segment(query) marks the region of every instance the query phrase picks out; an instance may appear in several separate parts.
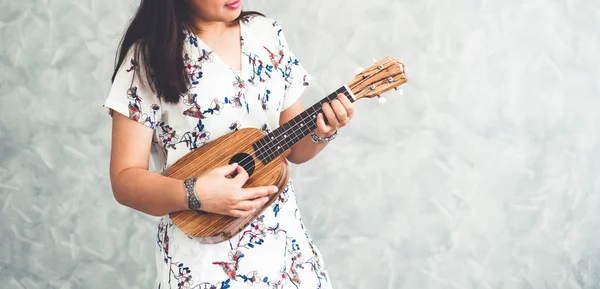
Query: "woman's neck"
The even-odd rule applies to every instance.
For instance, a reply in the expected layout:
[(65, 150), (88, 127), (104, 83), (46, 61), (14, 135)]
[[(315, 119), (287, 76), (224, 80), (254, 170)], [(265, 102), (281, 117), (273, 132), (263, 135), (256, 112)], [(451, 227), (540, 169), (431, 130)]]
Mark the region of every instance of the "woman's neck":
[(209, 38), (218, 37), (225, 35), (229, 30), (229, 29), (237, 25), (234, 20), (234, 22), (209, 21), (205, 21), (201, 19), (192, 19), (192, 23), (194, 32), (200, 37), (205, 37)]

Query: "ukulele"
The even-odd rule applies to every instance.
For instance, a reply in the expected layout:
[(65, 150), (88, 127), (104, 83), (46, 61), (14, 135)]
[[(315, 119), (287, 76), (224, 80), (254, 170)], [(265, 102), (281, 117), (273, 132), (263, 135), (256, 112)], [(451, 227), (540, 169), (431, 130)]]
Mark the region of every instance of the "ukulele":
[(237, 163), (245, 169), (250, 177), (243, 187), (251, 187), (275, 185), (280, 189), (277, 193), (269, 195), (269, 200), (252, 214), (248, 216), (239, 218), (224, 215), (192, 210), (185, 210), (169, 213), (170, 217), (179, 229), (190, 236), (198, 237), (198, 241), (202, 243), (217, 243), (227, 240), (240, 232), (253, 221), (279, 197), (286, 187), (290, 178), (289, 167), (286, 157), (291, 152), (290, 148), (316, 128), (316, 116), (321, 110), (323, 103), (330, 102), (337, 98), (338, 93), (346, 95), (351, 102), (364, 98), (374, 98), (407, 82), (403, 64), (388, 56), (365, 70), (360, 71), (354, 79), (281, 126), (267, 134), (256, 128), (244, 128), (224, 135), (185, 155), (174, 163), (168, 171), (167, 176), (181, 180), (201, 175), (216, 167)]

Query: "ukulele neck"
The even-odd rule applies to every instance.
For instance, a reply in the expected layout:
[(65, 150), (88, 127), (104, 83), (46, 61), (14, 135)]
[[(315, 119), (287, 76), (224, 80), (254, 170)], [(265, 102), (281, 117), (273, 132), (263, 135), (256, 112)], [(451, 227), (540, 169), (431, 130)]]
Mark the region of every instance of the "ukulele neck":
[(337, 98), (338, 93), (346, 95), (351, 102), (354, 102), (354, 98), (345, 86), (343, 86), (292, 119), (268, 134), (253, 144), (256, 155), (264, 164), (268, 163), (279, 156), (299, 141), (316, 129), (316, 125), (317, 115), (322, 112), (322, 105), (330, 102)]

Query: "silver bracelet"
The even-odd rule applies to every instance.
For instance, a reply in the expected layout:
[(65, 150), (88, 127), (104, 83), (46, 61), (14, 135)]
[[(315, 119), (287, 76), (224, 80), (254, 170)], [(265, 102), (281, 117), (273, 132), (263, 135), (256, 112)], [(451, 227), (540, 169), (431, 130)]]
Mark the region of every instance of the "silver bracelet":
[(196, 178), (189, 178), (185, 180), (184, 179), (184, 183), (187, 195), (188, 201), (188, 208), (191, 210), (199, 210), (201, 206), (200, 202), (197, 198), (195, 192), (195, 188)]
[(310, 133), (311, 138), (314, 143), (325, 143), (329, 142), (334, 139), (337, 135), (338, 133), (337, 129), (331, 136), (324, 138), (322, 138), (318, 136), (312, 130)]

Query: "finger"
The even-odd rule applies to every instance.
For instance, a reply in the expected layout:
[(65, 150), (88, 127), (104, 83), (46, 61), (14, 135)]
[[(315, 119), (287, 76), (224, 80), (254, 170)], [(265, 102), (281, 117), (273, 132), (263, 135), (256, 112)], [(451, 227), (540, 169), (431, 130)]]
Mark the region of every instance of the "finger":
[(238, 166), (235, 171), (236, 171), (237, 174), (236, 175), (233, 179), (234, 180), (241, 186), (248, 180), (249, 176), (247, 172), (242, 166)]
[(344, 126), (347, 121), (347, 113), (345, 108), (341, 102), (342, 101), (340, 101), (336, 99), (331, 104), (337, 119), (340, 124)]
[(269, 197), (265, 196), (257, 199), (252, 200), (248, 200), (241, 202), (234, 208), (235, 210), (250, 211), (257, 209), (258, 209), (268, 202), (269, 198)]
[(339, 122), (336, 117), (334, 112), (329, 103), (324, 103), (322, 109), (327, 121), (329, 126), (335, 128), (337, 128), (339, 124)]
[(325, 134), (330, 131), (333, 130), (330, 126), (325, 123), (324, 117), (322, 113), (319, 113), (317, 117), (317, 130), (323, 134)]
[(348, 118), (350, 119), (352, 118), (354, 113), (354, 109), (353, 106), (348, 97), (342, 94), (340, 94), (339, 93), (338, 98), (342, 104), (345, 108), (347, 113)]
[(224, 166), (218, 167), (215, 169), (219, 174), (220, 175), (225, 176), (229, 175), (234, 172), (235, 172), (238, 166), (238, 164), (236, 163), (232, 163), (232, 164)]
[(345, 100), (349, 100), (349, 99), (345, 94), (339, 93), (337, 95), (337, 99), (341, 101), (345, 99)]
[(233, 211), (229, 212), (229, 215), (233, 217), (240, 218), (248, 216), (254, 213), (257, 210), (247, 210), (249, 211), (241, 210), (231, 210)]
[(244, 198), (242, 199), (249, 200), (254, 199), (270, 195), (271, 194), (275, 193), (279, 190), (277, 186), (261, 186), (263, 187), (259, 187), (247, 188), (243, 189), (244, 193)]

